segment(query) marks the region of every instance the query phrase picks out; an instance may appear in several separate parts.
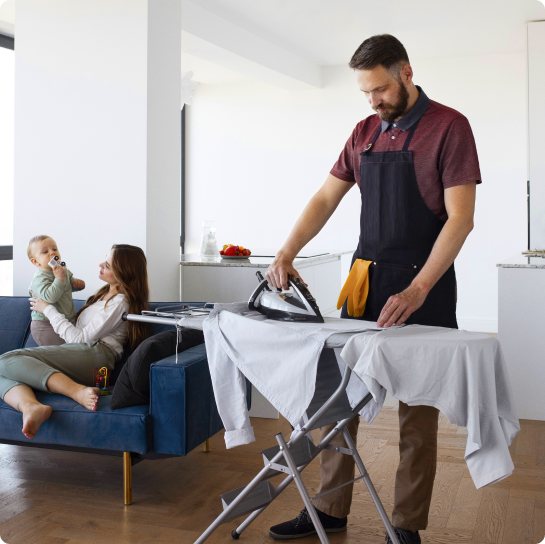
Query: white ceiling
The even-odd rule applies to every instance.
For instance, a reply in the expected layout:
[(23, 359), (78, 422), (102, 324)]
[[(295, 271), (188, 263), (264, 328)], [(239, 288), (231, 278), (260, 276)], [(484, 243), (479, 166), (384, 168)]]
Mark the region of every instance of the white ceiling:
[[(538, 0), (392, 0), (385, 2), (366, 0), (192, 0), (193, 3), (243, 30), (250, 32), (271, 43), (320, 66), (346, 64), (359, 44), (367, 37), (381, 33), (391, 33), (403, 42), (411, 58), (442, 57), (525, 51), (525, 23), (545, 19), (545, 6)], [(185, 67), (194, 71), (196, 80), (206, 83), (217, 83), (217, 79), (209, 80), (205, 71), (200, 69), (198, 51), (192, 50), (193, 60)], [(208, 56), (207, 63), (214, 61)]]
[[(384, 2), (365, 0), (182, 0), (183, 33), (182, 46), (182, 71), (194, 71), (195, 82), (216, 83), (254, 77), (265, 79), (269, 76), (255, 69), (262, 51), (265, 70), (282, 72), (278, 65), (291, 64), (291, 73), (288, 69), (281, 75), (284, 79), (292, 77), (296, 66), (307, 75), (299, 78), (314, 86), (312, 72), (321, 66), (346, 64), (357, 47), (365, 38), (377, 33), (391, 33), (403, 42), (411, 58), (441, 57), (525, 51), (525, 23), (545, 19), (545, 5), (539, 0), (391, 0)], [(0, 31), (13, 35), (15, 20), (15, 0), (0, 0)], [(224, 36), (218, 42), (209, 37), (210, 47), (206, 41), (206, 25), (212, 18), (215, 24), (215, 32), (224, 25)], [(186, 20), (197, 16), (201, 19), (196, 26)], [(240, 50), (246, 45), (248, 50), (247, 58)], [(230, 49), (231, 57), (225, 54)]]
[(520, 51), (524, 48), (523, 32), (526, 21), (545, 19), (545, 6), (538, 0), (391, 0), (384, 2), (365, 0), (200, 0), (194, 1), (202, 7), (241, 27), (320, 65), (334, 65), (347, 63), (352, 53), (365, 38), (375, 34), (388, 33), (395, 35), (405, 44), (409, 54), (415, 57), (430, 57)]

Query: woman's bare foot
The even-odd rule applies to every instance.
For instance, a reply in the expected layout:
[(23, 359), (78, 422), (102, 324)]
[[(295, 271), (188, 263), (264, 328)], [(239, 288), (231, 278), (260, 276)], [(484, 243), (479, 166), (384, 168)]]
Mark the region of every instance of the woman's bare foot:
[(98, 399), (100, 396), (100, 389), (95, 387), (90, 387), (82, 386), (71, 398), (87, 409), (92, 411), (96, 411), (96, 406)]
[(35, 403), (24, 406), (22, 410), (23, 416), (23, 426), (22, 431), (25, 436), (30, 439), (34, 438), (40, 426), (51, 416), (52, 410), (50, 406), (43, 405), (39, 403)]

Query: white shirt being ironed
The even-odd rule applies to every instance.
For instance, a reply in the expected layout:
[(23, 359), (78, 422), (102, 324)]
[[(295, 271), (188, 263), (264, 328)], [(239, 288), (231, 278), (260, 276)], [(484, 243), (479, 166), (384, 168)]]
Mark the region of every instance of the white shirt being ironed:
[[(395, 397), (409, 405), (431, 405), (442, 411), (452, 423), (468, 428), (465, 460), (477, 488), (489, 485), (510, 475), (514, 468), (508, 448), (520, 428), (505, 363), (499, 342), (491, 336), (452, 329), (414, 325), (379, 331), (374, 323), (331, 318), (324, 324), (309, 324), (274, 322), (246, 311), (242, 313), (243, 304), (219, 305), (202, 323), (216, 402), (226, 430), (225, 439), (228, 449), (255, 440), (246, 407), (245, 376), (295, 426), (309, 405), (314, 392), (319, 357), (327, 339), (336, 352), (340, 360), (352, 368), (354, 380), (359, 383), (360, 389), (356, 395), (346, 390), (352, 406), (365, 395), (365, 390), (371, 391), (374, 400), (365, 407), (367, 413), (361, 413), (369, 424), (380, 410), (387, 390)], [(338, 347), (333, 340), (344, 328), (350, 338), (340, 338)], [(191, 327), (190, 319), (182, 324)]]
[(128, 311), (129, 305), (124, 294), (118, 294), (106, 302), (99, 300), (84, 310), (80, 315), (74, 326), (63, 314), (59, 313), (53, 305), (48, 305), (43, 312), (49, 320), (55, 332), (68, 343), (83, 343), (95, 340), (100, 340), (111, 348), (116, 354), (118, 359), (123, 355), (123, 346), (127, 339), (127, 323), (122, 320), (122, 314)]
[[(180, 325), (192, 328), (203, 327), (210, 370), (217, 407), (225, 427), (225, 441), (228, 449), (255, 441), (246, 404), (246, 378), (295, 426), (300, 422), (313, 396), (315, 389), (318, 361), (325, 345), (332, 348), (343, 347), (350, 336), (366, 331), (379, 330), (375, 323), (357, 320), (325, 318), (325, 323), (298, 323), (274, 321), (255, 311), (248, 311), (247, 303), (215, 304), (215, 309), (206, 320), (189, 318), (180, 320)], [(352, 376), (347, 393), (352, 406), (369, 392), (356, 376)], [(386, 392), (383, 396), (371, 402), (360, 412), (369, 423), (377, 415)]]

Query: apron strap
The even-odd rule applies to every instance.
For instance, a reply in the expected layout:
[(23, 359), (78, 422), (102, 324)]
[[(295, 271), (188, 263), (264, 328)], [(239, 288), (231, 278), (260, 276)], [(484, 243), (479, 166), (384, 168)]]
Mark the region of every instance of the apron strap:
[(376, 132), (374, 137), (372, 141), (372, 145), (374, 145), (379, 136), (381, 132), (382, 122), (379, 125), (377, 132)]
[(381, 132), (382, 121), (379, 125), (378, 129), (373, 138), (372, 142), (367, 145), (363, 152), (360, 153), (360, 155), (363, 155), (368, 153), (374, 145), (379, 136)]
[(415, 122), (411, 128), (404, 145), (402, 151), (407, 151), (410, 143), (413, 137), (415, 131), (421, 119), (421, 118)]

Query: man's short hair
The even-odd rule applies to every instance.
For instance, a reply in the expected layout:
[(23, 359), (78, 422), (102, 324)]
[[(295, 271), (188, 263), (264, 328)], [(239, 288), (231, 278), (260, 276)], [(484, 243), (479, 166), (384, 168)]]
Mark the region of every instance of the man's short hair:
[(365, 40), (357, 49), (349, 63), (350, 68), (358, 70), (370, 70), (381, 65), (392, 73), (392, 75), (398, 75), (398, 71), (403, 64), (409, 64), (409, 60), (408, 55), (403, 45), (398, 39), (391, 35), (387, 34), (373, 36)]
[(39, 235), (32, 238), (31, 238), (28, 244), (27, 249), (27, 254), (29, 259), (33, 259), (32, 248), (33, 244), (44, 240), (51, 237), (47, 235)]

